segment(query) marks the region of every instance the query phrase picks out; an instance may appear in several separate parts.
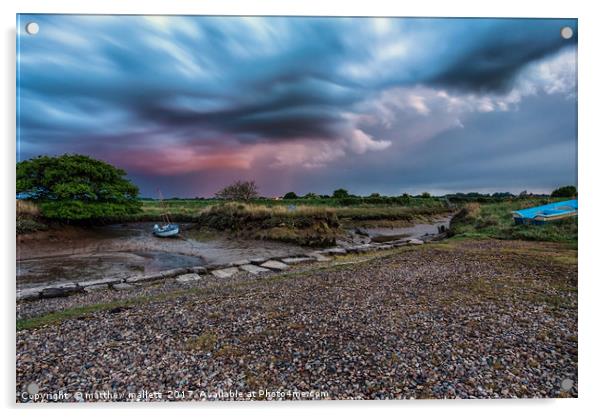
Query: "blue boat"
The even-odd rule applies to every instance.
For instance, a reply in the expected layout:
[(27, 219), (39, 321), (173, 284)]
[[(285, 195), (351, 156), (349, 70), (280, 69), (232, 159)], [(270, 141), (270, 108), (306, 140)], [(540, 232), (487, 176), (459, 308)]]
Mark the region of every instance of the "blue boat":
[(159, 224), (155, 224), (153, 228), (153, 233), (155, 236), (162, 237), (170, 237), (177, 236), (179, 233), (179, 226), (176, 224), (170, 224), (172, 223), (161, 226), (157, 225)]
[(569, 218), (578, 215), (578, 200), (574, 200), (568, 200), (530, 208), (514, 211), (512, 214), (516, 224), (533, 224), (540, 225), (552, 221)]
[(153, 233), (155, 236), (164, 238), (167, 237), (173, 237), (178, 236), (179, 232), (179, 225), (171, 223), (171, 220), (160, 189), (157, 189), (159, 197), (160, 205), (163, 210), (161, 217), (163, 221), (163, 225), (155, 224), (153, 228)]

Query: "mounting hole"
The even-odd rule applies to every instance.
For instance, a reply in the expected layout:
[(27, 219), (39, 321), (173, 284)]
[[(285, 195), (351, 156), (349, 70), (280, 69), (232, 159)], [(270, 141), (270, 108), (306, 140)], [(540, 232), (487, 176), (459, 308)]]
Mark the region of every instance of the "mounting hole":
[(567, 40), (572, 38), (573, 36), (573, 31), (571, 27), (570, 27), (567, 26), (562, 28), (560, 33), (561, 33), (562, 38), (567, 39)]
[(30, 35), (36, 35), (39, 31), (39, 27), (38, 23), (34, 22), (30, 22), (26, 24), (25, 28), (26, 32)]

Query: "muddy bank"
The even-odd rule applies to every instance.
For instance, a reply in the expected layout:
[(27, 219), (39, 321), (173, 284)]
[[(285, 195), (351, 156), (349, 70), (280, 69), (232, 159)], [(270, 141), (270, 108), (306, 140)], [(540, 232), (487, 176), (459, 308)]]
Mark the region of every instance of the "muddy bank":
[(421, 239), (427, 236), (432, 236), (439, 235), (442, 230), (448, 230), (452, 216), (437, 217), (428, 223), (420, 223), (399, 227), (350, 227), (346, 229), (345, 235), (341, 235), (337, 240), (337, 245), (343, 247), (360, 243), (368, 243), (372, 242), (379, 243), (384, 243), (400, 239)]
[(47, 282), (82, 281), (106, 277), (151, 273), (181, 267), (201, 266), (208, 264), (222, 264), (248, 258), (282, 256), (296, 254), (303, 250), (301, 246), (277, 242), (248, 240), (237, 238), (230, 238), (225, 234), (202, 232), (183, 224), (181, 237), (172, 239), (163, 239), (155, 237), (151, 234), (153, 223), (130, 223), (86, 229), (68, 228), (43, 232), (39, 234), (20, 237), (17, 240), (17, 284), (21, 289)]

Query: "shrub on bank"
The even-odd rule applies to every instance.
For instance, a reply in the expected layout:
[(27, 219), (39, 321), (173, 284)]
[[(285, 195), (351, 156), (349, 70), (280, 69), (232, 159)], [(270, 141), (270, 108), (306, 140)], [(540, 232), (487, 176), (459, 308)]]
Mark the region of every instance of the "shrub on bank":
[(240, 236), (246, 237), (284, 241), (310, 246), (328, 246), (334, 244), (339, 222), (337, 217), (333, 210), (319, 207), (301, 207), (290, 209), (281, 206), (277, 207), (270, 207), (248, 204), (230, 203), (213, 206), (199, 214), (198, 220), (200, 225), (219, 230), (228, 231)]

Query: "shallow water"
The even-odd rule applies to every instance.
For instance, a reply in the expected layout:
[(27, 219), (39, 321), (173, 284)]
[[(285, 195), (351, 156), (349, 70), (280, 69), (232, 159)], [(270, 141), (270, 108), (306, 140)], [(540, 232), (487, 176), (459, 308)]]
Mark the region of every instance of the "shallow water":
[(450, 224), (451, 216), (433, 220), (433, 223), (422, 223), (407, 227), (361, 227), (359, 228), (364, 236), (358, 234), (356, 228), (347, 230), (352, 238), (352, 242), (339, 242), (344, 246), (350, 243), (367, 243), (371, 241), (381, 243), (404, 238), (409, 239), (414, 238), (419, 239), (427, 235), (435, 235), (439, 233), (439, 227), (444, 225), (447, 230)]

